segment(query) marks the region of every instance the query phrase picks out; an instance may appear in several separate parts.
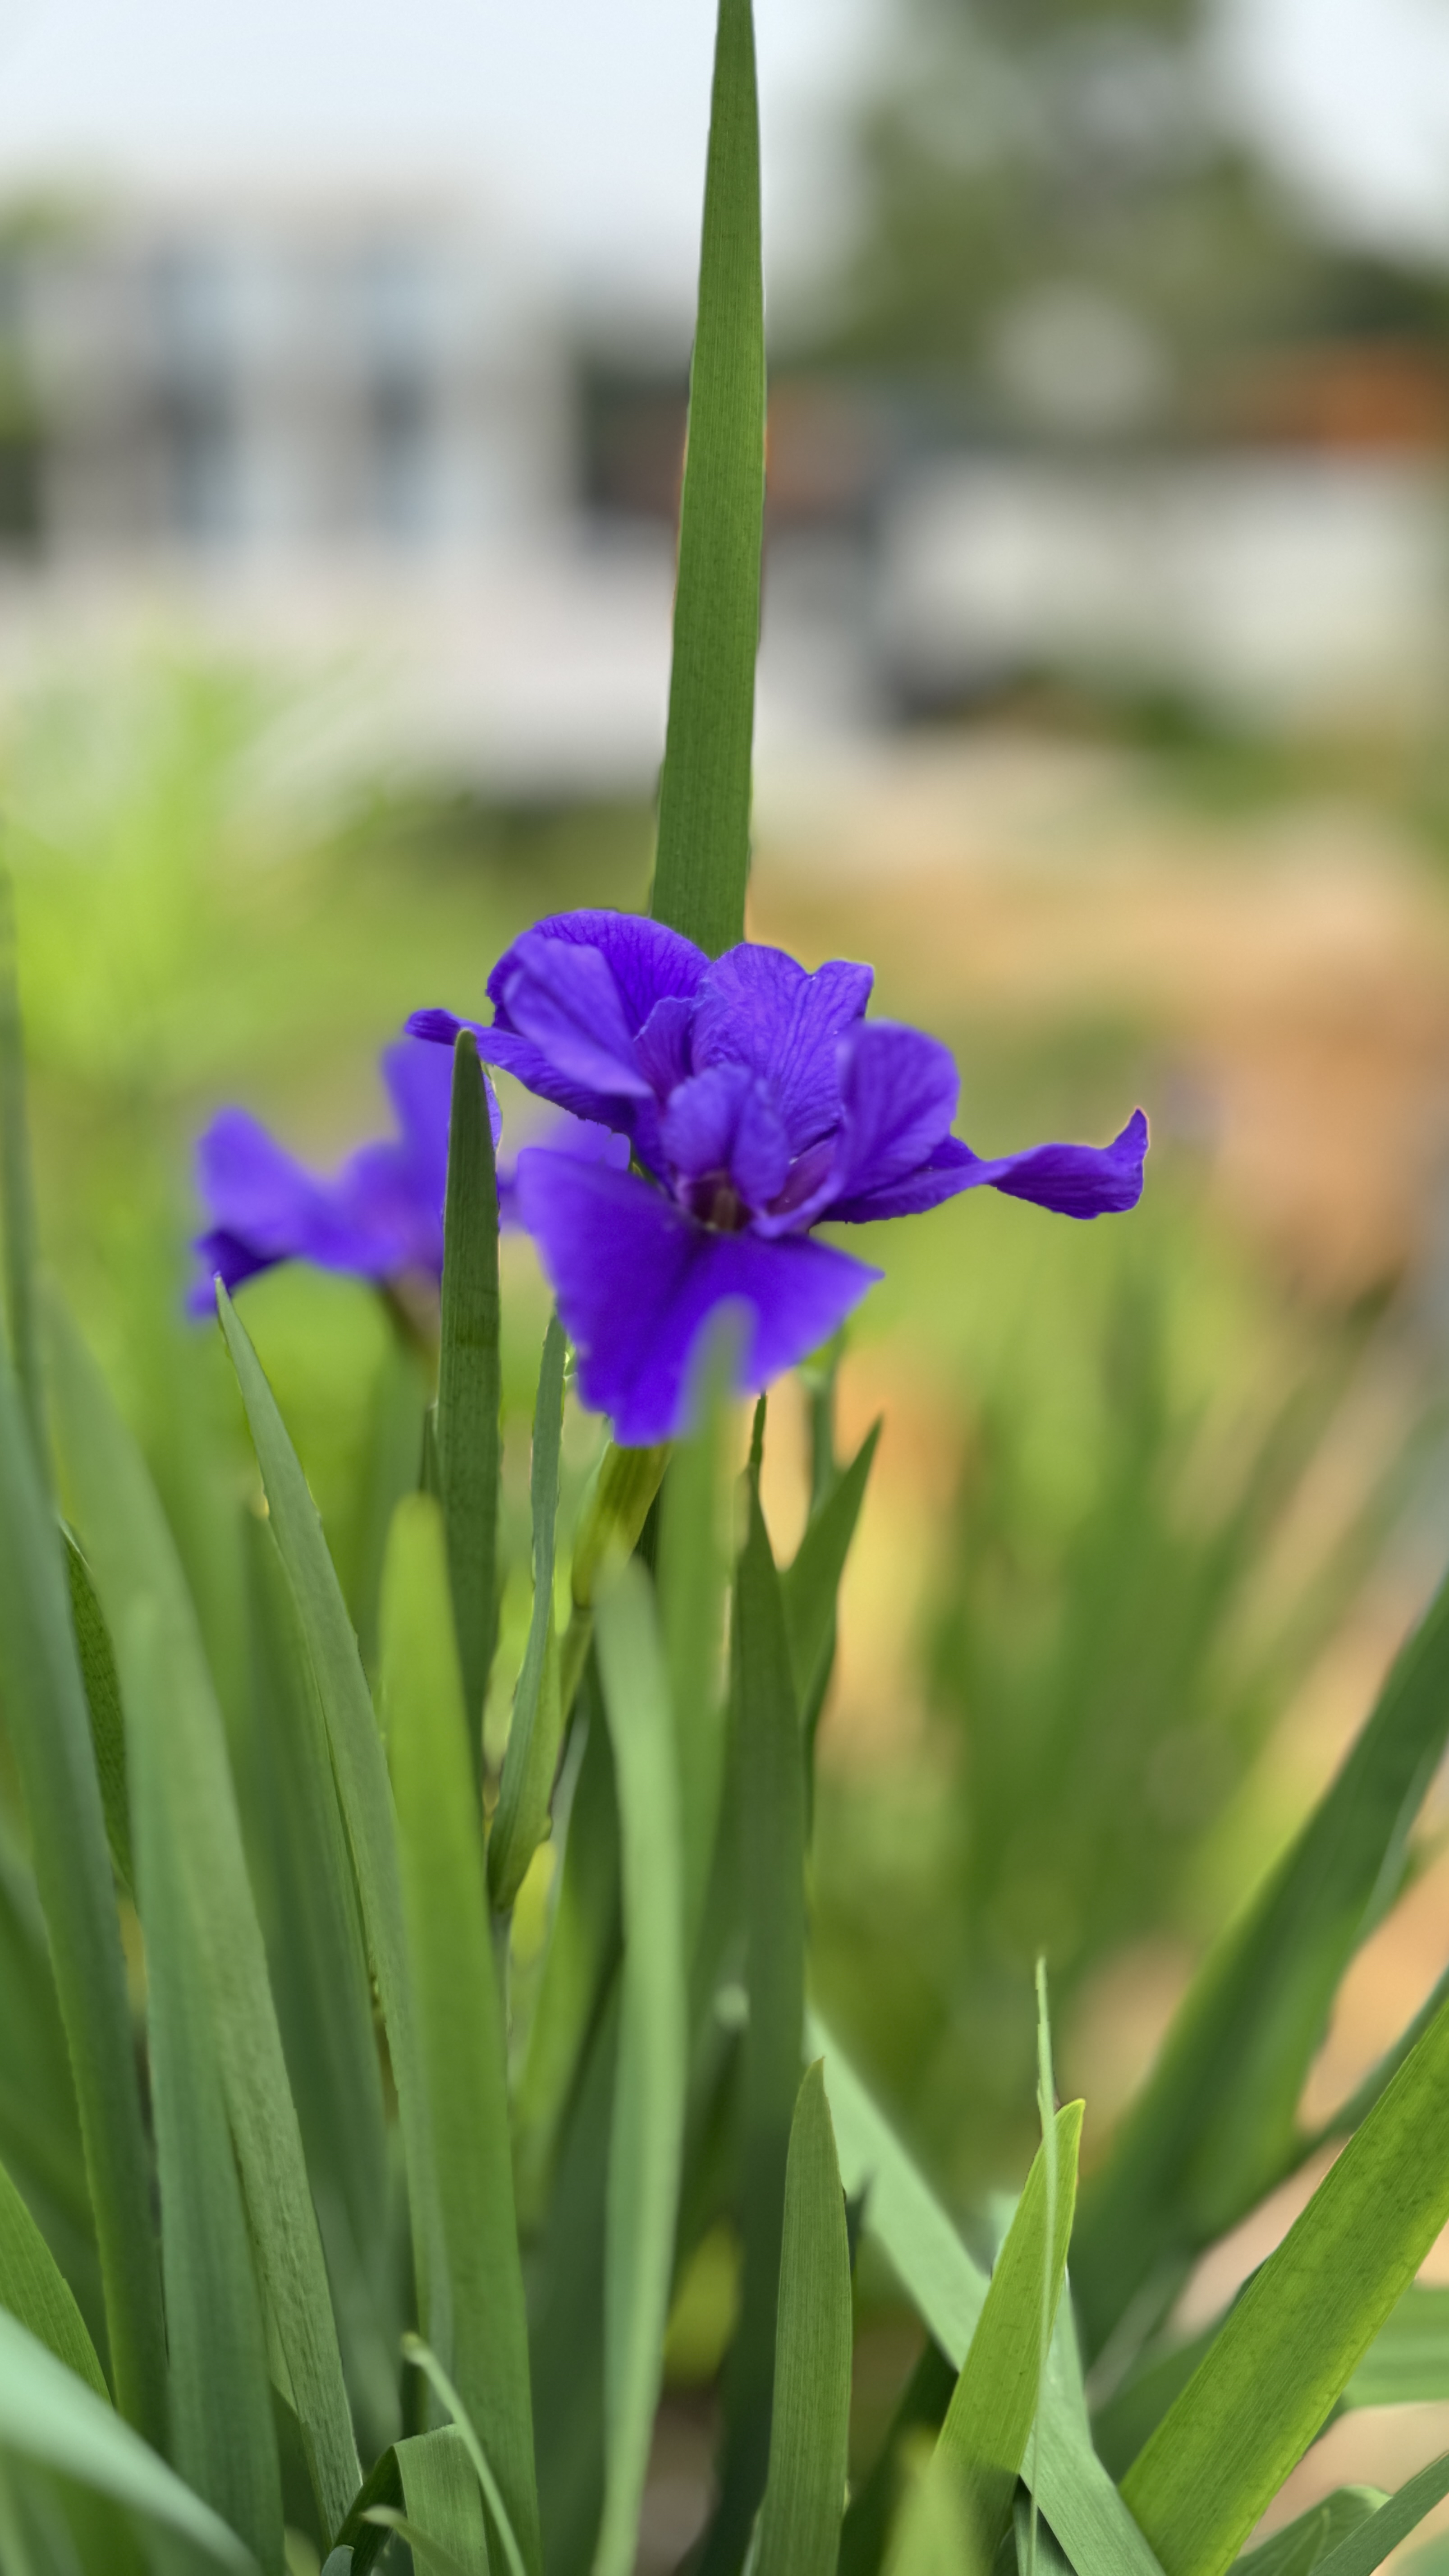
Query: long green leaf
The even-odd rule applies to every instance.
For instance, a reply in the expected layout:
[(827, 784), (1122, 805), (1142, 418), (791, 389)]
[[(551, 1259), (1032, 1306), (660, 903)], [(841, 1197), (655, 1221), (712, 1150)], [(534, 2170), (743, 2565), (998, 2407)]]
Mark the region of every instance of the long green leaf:
[(681, 510), (670, 701), (651, 909), (713, 955), (742, 939), (749, 858), (751, 770), (764, 488), (765, 375), (758, 121), (751, 0), (720, 0), (706, 181), (698, 308)]
[(689, 1437), (676, 1444), (661, 1493), (657, 1574), (660, 1619), (675, 1726), (680, 1795), (687, 1950), (692, 1959), (700, 1931), (719, 1822), (727, 1743), (723, 1661), (730, 1576), (730, 1503), (726, 1433), (736, 1358), (736, 1334), (727, 1325), (709, 1334), (694, 1373), (693, 1425)]
[(502, 2548), (502, 2554), (512, 2576), (523, 2576), (523, 2560), (519, 2542), (512, 2528), (497, 2480), (476, 2430), (458, 2393), (435, 2354), (417, 2336), (404, 2337), (404, 2356), (424, 2373), (461, 2435)]
[[(808, 2026), (809, 2046), (822, 2054), (846, 2193), (865, 2204), (865, 2225), (939, 2347), (958, 2368), (964, 2360), (986, 2298), (989, 2282), (964, 2247), (952, 2222), (821, 2020), (812, 2012)], [(1091, 2446), (1079, 2377), (1071, 2364), (1070, 2320), (1065, 2309), (1059, 2315), (1043, 2394), (1040, 2460), (1026, 2465), (1039, 2474), (1038, 2502), (1080, 2576), (1159, 2576), (1158, 2562)]]
[(1427, 2465), (1361, 2523), (1317, 2564), (1323, 2576), (1369, 2576), (1449, 2492), (1449, 2452)]
[(0, 1359), (0, 1689), (28, 1816), (36, 1878), (47, 1923), (57, 1991), (69, 2042), (103, 2277), (115, 2393), (123, 2414), (157, 2442), (164, 2438), (166, 2373), (160, 2282), (128, 2000), (109, 1853), (86, 1704), (74, 1643), (59, 1533), (40, 1482), (13, 1378)]
[(1357, 2367), (1345, 2390), (1345, 2401), (1351, 2408), (1449, 2400), (1449, 2288), (1414, 2285), (1405, 2293)]
[(876, 2576), (884, 2562), (888, 2537), (901, 2491), (904, 2461), (926, 2431), (938, 2432), (955, 2385), (956, 2373), (930, 2337), (900, 2398), (887, 2435), (867, 2476), (852, 2492), (840, 2537), (839, 2576)]
[(159, 2171), (163, 2265), (171, 2378), (171, 2455), (180, 2474), (247, 2542), (262, 2566), (280, 2576), (283, 2557), (282, 2497), (263, 2320), (211, 2020), (213, 2001), (205, 1966), (205, 1926), (194, 1918), (195, 1890), (187, 1884), (185, 1853), (194, 1824), (166, 1716), (170, 1678), (160, 1666), (166, 1650), (154, 1601), (140, 1599), (126, 1622), (131, 1781), (137, 1861), (137, 1897), (146, 1944), (149, 2063)]
[(401, 2432), (397, 2358), (403, 2324), (394, 2240), (394, 2194), (371, 1986), (354, 1879), (315, 1682), (294, 1602), (269, 1519), (248, 1514), (248, 1563), (253, 1685), (249, 1738), (258, 1822), (253, 1849), (279, 2025), (333, 2292), (344, 2364), (365, 2457), (382, 2451)]
[(464, 1029), (455, 1043), (446, 1202), (436, 1436), (459, 1659), (475, 1771), (481, 1772), (481, 1727), (497, 1633), (497, 1546), (500, 1461), (500, 1392), (497, 1180), (488, 1100), (473, 1033)]
[(382, 1684), (418, 2023), (449, 2269), (454, 2377), (493, 2467), (531, 2576), (540, 2564), (526, 2322), (515, 2224), (502, 2016), (489, 1933), (481, 1826), (469, 1754), (468, 1727), (450, 1617), (445, 1530), (437, 1503), (420, 1493), (398, 1505), (383, 1579)]
[(1379, 2489), (1355, 2487), (1338, 2489), (1234, 2563), (1237, 2576), (1305, 2576), (1342, 2541), (1372, 2517), (1387, 2499)]
[(545, 1337), (534, 1415), (531, 1478), (534, 1595), (529, 1633), (516, 1691), (498, 1802), (488, 1848), (489, 1886), (493, 1904), (502, 1911), (511, 1907), (546, 1826), (562, 1731), (563, 1714), (553, 1596), (566, 1337), (556, 1315), (552, 1316)]
[(369, 1958), (380, 1998), (397, 2095), (406, 2159), (415, 2274), (421, 2314), (435, 2340), (446, 2349), (452, 2340), (447, 2306), (447, 2265), (415, 2016), (412, 2005), (393, 1802), (382, 1744), (353, 1632), (320, 1521), (270, 1387), (224, 1289), (217, 1303), (266, 1490), (272, 1524), (308, 1650), (351, 1853)]
[[(1013, 2493), (1037, 2412), (1041, 2381), (1044, 2321), (1048, 2348), (1064, 2276), (1074, 2208), (1078, 2146), (1084, 2105), (1076, 2101), (1055, 2114), (1057, 2191), (1050, 2191), (1049, 2140), (1039, 2149), (999, 2256), (939, 2437), (942, 2450), (957, 2465), (974, 2523), (982, 2562), (988, 2565), (1009, 2523)], [(1043, 2278), (1048, 2282), (1048, 2318), (1043, 2317)]]
[(618, 1831), (613, 1764), (594, 1663), (587, 1666), (581, 1692), (585, 1732), (566, 1821), (557, 1895), (544, 1971), (515, 2101), (516, 2159), (521, 2210), (530, 2228), (541, 2218), (562, 2131), (617, 1960), (620, 1934)]
[(806, 1724), (820, 1711), (834, 1648), (837, 1598), (880, 1434), (879, 1420), (870, 1430), (850, 1464), (811, 1517), (793, 1562), (781, 1579), (797, 1698)]
[(755, 2567), (757, 2576), (833, 2576), (840, 2546), (848, 2447), (853, 2327), (850, 2258), (842, 2189), (822, 2065), (817, 2060), (803, 2080), (793, 2123), (787, 2167), (770, 2459)]
[(1445, 2005), (1279, 2247), (1250, 2282), (1198, 2369), (1123, 2481), (1123, 2494), (1170, 2576), (1218, 2576), (1324, 2421), (1449, 2216), (1449, 2154), (1444, 2145), (1443, 2107), (1449, 2082), (1449, 2010)]
[(0, 1236), (3, 1240), (5, 1307), (11, 1361), (20, 1394), (38, 1478), (47, 1485), (49, 1454), (36, 1292), (35, 1231), (26, 1104), (24, 1053), (18, 987), (13, 885), (8, 870), (0, 866)]
[(400, 2442), (395, 2448), (410, 2531), (402, 2529), (415, 2553), (441, 2550), (463, 2576), (489, 2576), (489, 2559), (482, 2496), (463, 2435), (454, 2424)]
[(128, 1887), (132, 1884), (132, 1869), (124, 1723), (113, 1650), (83, 1556), (70, 1531), (63, 1532), (73, 1628), (91, 1725), (92, 1740), (109, 1846), (119, 1878)]
[(1410, 1827), (1449, 1737), (1449, 1589), (1446, 1584), (1397, 1659), (1368, 1722), (1331, 1788), (1245, 1911), (1207, 1959), (1177, 2016), (1148, 2085), (1123, 2124), (1112, 2157), (1084, 2192), (1073, 2251), (1073, 2287), (1089, 2351), (1094, 2354), (1148, 2284), (1159, 2285), (1157, 2305), (1164, 2310), (1191, 2257), (1231, 2226), (1295, 2165), (1308, 2144), (1295, 2127), (1297, 2104), (1343, 1970), (1397, 1891)]
[[(53, 1370), (61, 1453), (76, 1505), (75, 1514), (118, 1656), (126, 1708), (143, 1705), (167, 1773), (168, 1811), (175, 1819), (189, 1918), (196, 1938), (255, 2255), (285, 2364), (321, 2513), (329, 2531), (339, 2522), (358, 2483), (358, 2465), (320, 2241), (247, 1870), (222, 1718), (169, 1528), (142, 1458), (73, 1327), (57, 1312)], [(135, 1604), (155, 1603), (154, 1645), (131, 1618)]]
[(677, 1764), (666, 1677), (647, 1577), (632, 1561), (621, 1567), (597, 1606), (597, 1645), (618, 1795), (624, 1940), (620, 2035), (609, 2158), (605, 2287), (606, 2478), (594, 2576), (630, 2576), (636, 2556), (639, 2517), (659, 2388), (672, 2273), (687, 2081), (687, 2006)]
[(95, 2350), (71, 2292), (35, 2222), (6, 2170), (0, 2165), (0, 2304), (109, 2404), (109, 2393)]
[(256, 2576), (256, 2563), (241, 2541), (167, 2466), (114, 2411), (13, 2317), (0, 2312), (0, 2450), (50, 2469), (141, 2514), (199, 2550), (208, 2562), (235, 2571), (237, 2576)]
[(737, 1737), (748, 2018), (742, 2048), (741, 2123), (743, 2273), (741, 2313), (726, 2377), (726, 2440), (719, 2506), (702, 2561), (703, 2576), (731, 2576), (743, 2558), (767, 2474), (786, 2161), (800, 2073), (804, 2005), (805, 1774), (780, 1585), (752, 1472), (749, 1482), (747, 1533), (736, 1580), (733, 1691)]

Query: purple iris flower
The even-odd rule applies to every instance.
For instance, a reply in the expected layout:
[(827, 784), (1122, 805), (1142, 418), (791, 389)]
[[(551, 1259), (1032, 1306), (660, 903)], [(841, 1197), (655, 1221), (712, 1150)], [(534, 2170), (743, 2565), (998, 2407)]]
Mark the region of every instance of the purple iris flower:
[(581, 1391), (627, 1445), (644, 1445), (679, 1433), (687, 1410), (689, 1357), (707, 1317), (725, 1304), (746, 1310), (739, 1391), (754, 1394), (828, 1338), (880, 1273), (811, 1235), (820, 1222), (864, 1222), (926, 1210), (981, 1184), (1079, 1218), (1132, 1208), (1140, 1195), (1148, 1124), (1140, 1109), (1107, 1148), (1052, 1144), (985, 1161), (950, 1133), (960, 1082), (948, 1049), (921, 1031), (864, 1017), (874, 978), (869, 967), (833, 960), (810, 974), (780, 950), (744, 943), (712, 961), (683, 936), (647, 918), (589, 909), (547, 919), (510, 946), (488, 979), (495, 1020), (487, 1029), (436, 1009), (412, 1015), (409, 1032), (450, 1047), (461, 1025), (475, 1028), (481, 1056), (561, 1108), (629, 1139), (633, 1170), (527, 1149), (517, 1158), (516, 1213), (536, 1241), (578, 1356)]

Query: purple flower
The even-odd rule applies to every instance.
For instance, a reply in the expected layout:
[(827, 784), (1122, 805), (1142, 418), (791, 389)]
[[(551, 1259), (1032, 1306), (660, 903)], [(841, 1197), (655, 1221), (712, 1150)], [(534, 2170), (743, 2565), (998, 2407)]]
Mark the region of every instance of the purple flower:
[[(385, 1284), (410, 1276), (440, 1279), (452, 1076), (451, 1056), (405, 1038), (386, 1049), (381, 1067), (397, 1120), (396, 1135), (361, 1147), (329, 1178), (309, 1172), (242, 1109), (223, 1109), (214, 1119), (197, 1146), (199, 1191), (212, 1223), (193, 1245), (203, 1269), (187, 1300), (192, 1312), (203, 1315), (214, 1311), (214, 1280), (219, 1274), (229, 1291), (259, 1272), (289, 1258)], [(489, 1083), (490, 1116), (496, 1144), (501, 1116)]]
[(538, 1246), (579, 1359), (581, 1391), (626, 1444), (647, 1444), (678, 1433), (686, 1410), (689, 1356), (706, 1317), (727, 1303), (746, 1310), (739, 1391), (754, 1394), (830, 1336), (880, 1273), (810, 1236), (819, 1222), (862, 1222), (921, 1211), (983, 1183), (1079, 1219), (1134, 1206), (1140, 1194), (1148, 1125), (1140, 1109), (1108, 1148), (1052, 1144), (985, 1161), (950, 1133), (960, 1082), (947, 1048), (913, 1028), (864, 1018), (873, 980), (870, 968), (834, 960), (810, 974), (781, 951), (745, 943), (712, 961), (680, 935), (646, 918), (595, 910), (556, 916), (523, 935), (489, 977), (494, 1023), (486, 1029), (434, 1009), (413, 1015), (409, 1031), (449, 1047), (461, 1025), (475, 1027), (481, 1055), (560, 1107), (629, 1139), (634, 1171), (526, 1149), (517, 1160), (517, 1213)]

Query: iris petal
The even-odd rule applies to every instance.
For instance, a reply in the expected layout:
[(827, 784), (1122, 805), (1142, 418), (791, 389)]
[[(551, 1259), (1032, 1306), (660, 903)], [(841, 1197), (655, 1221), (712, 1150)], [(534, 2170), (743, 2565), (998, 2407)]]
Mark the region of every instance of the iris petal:
[(831, 1202), (828, 1211), (830, 1222), (867, 1222), (927, 1211), (966, 1190), (987, 1185), (1057, 1213), (1083, 1219), (1131, 1210), (1140, 1199), (1149, 1133), (1146, 1115), (1139, 1108), (1115, 1140), (1105, 1148), (1052, 1142), (996, 1159), (981, 1159), (955, 1137), (946, 1137), (916, 1171), (893, 1183)]
[(510, 1025), (504, 996), (523, 942), (543, 940), (597, 949), (613, 973), (631, 1033), (642, 1028), (658, 1001), (667, 996), (694, 996), (708, 964), (703, 952), (683, 936), (651, 918), (599, 908), (590, 908), (545, 918), (503, 954), (489, 977), (487, 991), (503, 1026)]
[(718, 1176), (729, 1182), (745, 1207), (755, 1211), (767, 1205), (783, 1187), (790, 1164), (788, 1140), (764, 1085), (743, 1066), (718, 1066), (683, 1083), (671, 1096), (661, 1124), (661, 1140), (668, 1165), (687, 1182)]
[(607, 1097), (651, 1098), (652, 1086), (640, 1068), (622, 996), (609, 963), (597, 948), (573, 945), (534, 932), (515, 944), (513, 969), (501, 986), (509, 1026), (537, 1048), (558, 1075)]
[(616, 1439), (628, 1446), (674, 1437), (684, 1426), (690, 1356), (707, 1319), (723, 1305), (743, 1308), (749, 1328), (743, 1337), (738, 1392), (754, 1394), (828, 1338), (880, 1274), (830, 1247), (800, 1239), (769, 1243), (752, 1233), (718, 1234), (699, 1225), (668, 1198), (634, 1176), (533, 1149), (519, 1155), (516, 1186), (520, 1218), (538, 1245), (564, 1323), (579, 1352), (581, 1390), (587, 1404), (613, 1417)]
[(834, 1126), (840, 1114), (838, 1047), (843, 1033), (863, 1015), (874, 982), (871, 968), (833, 960), (811, 974), (778, 949), (745, 944), (726, 952), (710, 966), (698, 993), (691, 1038), (692, 1060), (696, 1072), (714, 1064), (740, 1063), (766, 1080), (786, 1129), (792, 1152), (798, 1154)]

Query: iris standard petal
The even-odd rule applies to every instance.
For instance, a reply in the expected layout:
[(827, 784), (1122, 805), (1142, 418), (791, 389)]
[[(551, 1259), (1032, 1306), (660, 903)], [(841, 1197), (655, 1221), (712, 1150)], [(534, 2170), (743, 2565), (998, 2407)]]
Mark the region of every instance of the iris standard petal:
[(721, 1063), (742, 1063), (766, 1080), (786, 1128), (792, 1152), (798, 1154), (834, 1126), (840, 1113), (838, 1046), (843, 1033), (864, 1014), (874, 979), (870, 967), (832, 960), (811, 974), (782, 951), (746, 943), (724, 953), (710, 966), (700, 986), (690, 1037), (694, 1070)]
[(313, 1219), (319, 1194), (317, 1180), (246, 1111), (230, 1108), (219, 1111), (198, 1141), (196, 1152), (198, 1189), (216, 1228), (265, 1253), (280, 1256)]
[(709, 962), (702, 951), (682, 935), (647, 917), (597, 907), (545, 918), (502, 955), (490, 976), (487, 990), (503, 1025), (510, 1025), (504, 996), (522, 943), (538, 939), (593, 948), (601, 952), (617, 984), (631, 1033), (641, 1029), (659, 1000), (667, 996), (694, 996)]
[(742, 1207), (753, 1212), (766, 1206), (784, 1186), (791, 1157), (785, 1130), (760, 1079), (741, 1065), (720, 1065), (685, 1081), (672, 1094), (661, 1122), (661, 1140), (667, 1164), (687, 1183), (720, 1181), (737, 1195)]
[(510, 1030), (459, 1018), (438, 1007), (412, 1012), (406, 1025), (408, 1034), (451, 1049), (460, 1028), (469, 1028), (475, 1037), (482, 1062), (509, 1073), (535, 1096), (583, 1120), (606, 1124), (625, 1134), (633, 1132), (638, 1110), (651, 1108), (650, 1102), (636, 1104), (600, 1094), (597, 1090), (563, 1075), (531, 1041)]
[(612, 1416), (618, 1441), (639, 1446), (677, 1435), (684, 1427), (690, 1354), (708, 1317), (723, 1305), (739, 1305), (747, 1314), (737, 1391), (753, 1395), (827, 1339), (881, 1274), (831, 1248), (801, 1239), (767, 1243), (752, 1233), (721, 1234), (706, 1229), (639, 1178), (532, 1148), (519, 1156), (516, 1187), (521, 1220), (537, 1243), (566, 1327), (579, 1353), (581, 1391), (587, 1404)]
[(611, 967), (600, 949), (564, 942), (535, 931), (515, 943), (513, 968), (502, 984), (502, 1003), (510, 1028), (534, 1045), (557, 1074), (604, 1097), (651, 1098), (653, 1086), (640, 1068), (622, 994)]
[[(420, 1199), (435, 1195), (440, 1208), (444, 1199), (451, 1112), (452, 1064), (439, 1048), (406, 1036), (383, 1051), (382, 1075), (395, 1111), (402, 1142)], [(502, 1118), (495, 1091), (485, 1072), (484, 1083), (495, 1152), (500, 1141)]]
[(1081, 1219), (1129, 1211), (1140, 1200), (1149, 1134), (1145, 1113), (1139, 1108), (1115, 1140), (1105, 1148), (1052, 1142), (996, 1159), (980, 1158), (954, 1136), (943, 1140), (916, 1172), (888, 1185), (832, 1202), (828, 1210), (829, 1222), (865, 1222), (924, 1212), (969, 1189), (987, 1185), (1055, 1212)]

